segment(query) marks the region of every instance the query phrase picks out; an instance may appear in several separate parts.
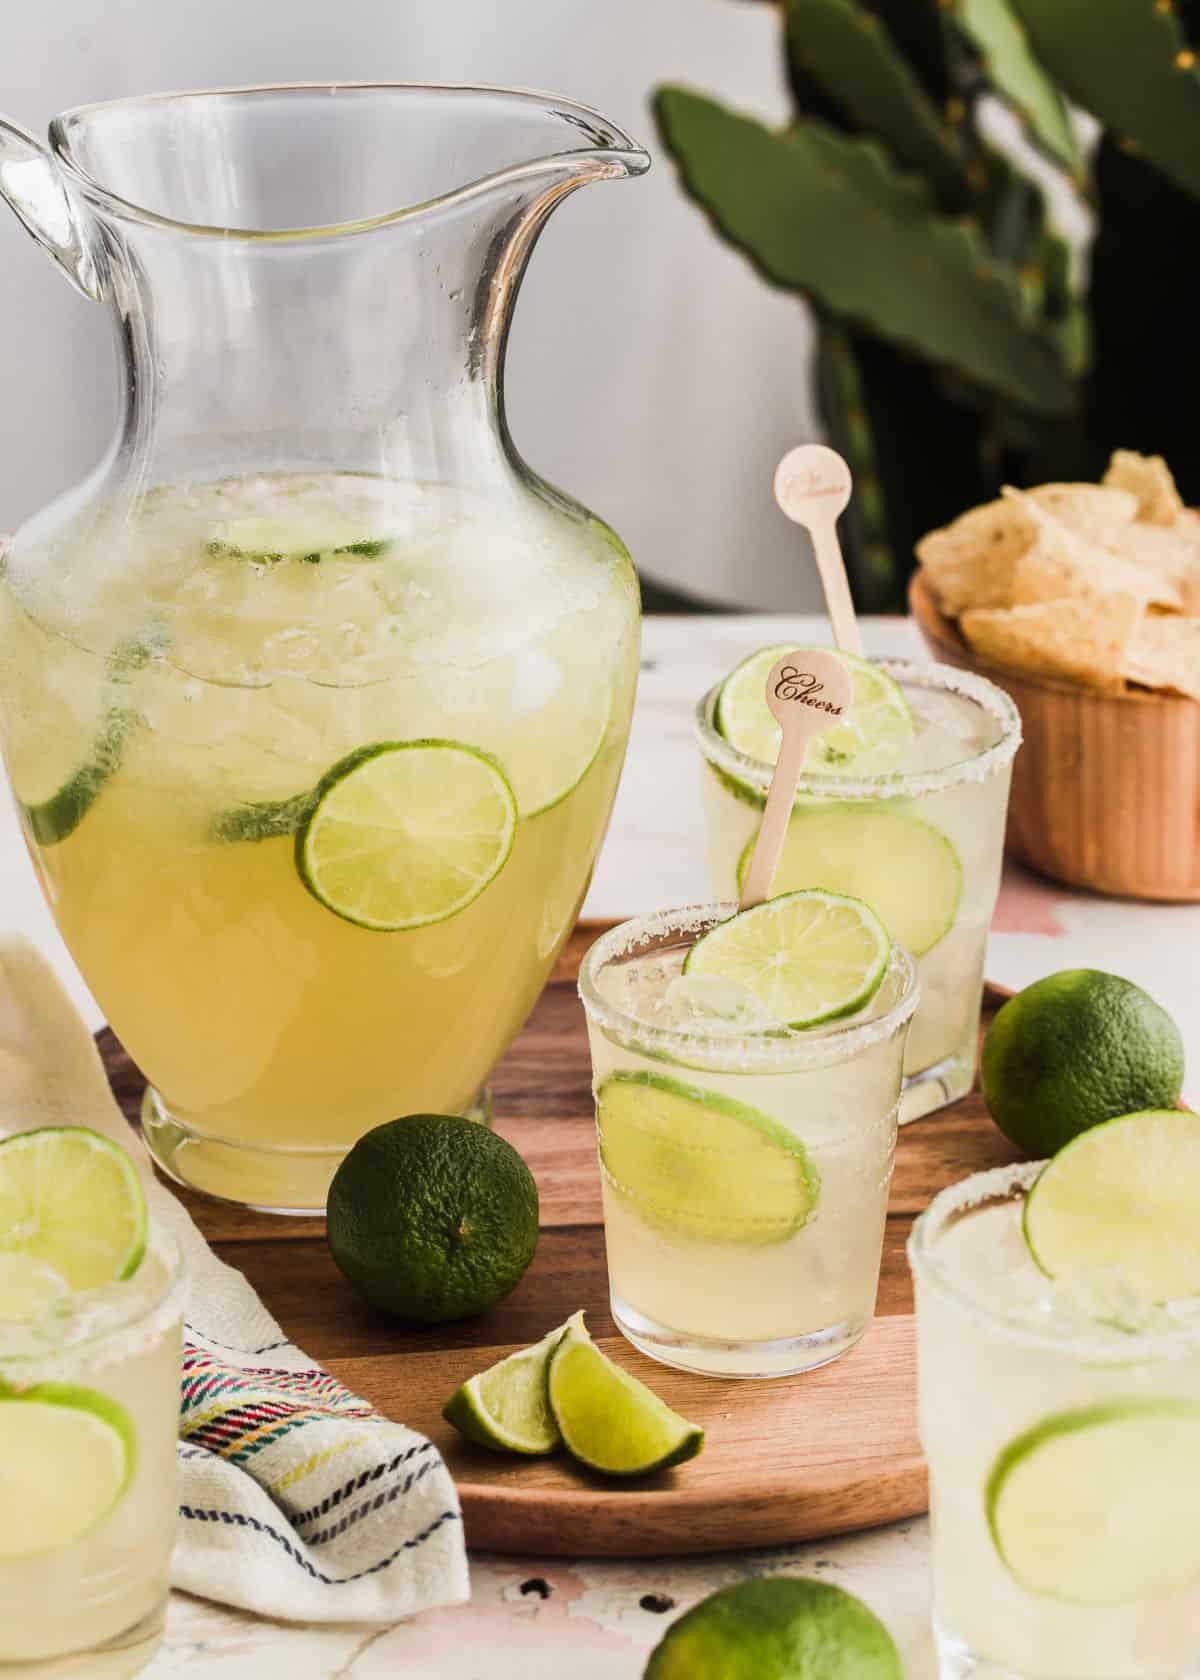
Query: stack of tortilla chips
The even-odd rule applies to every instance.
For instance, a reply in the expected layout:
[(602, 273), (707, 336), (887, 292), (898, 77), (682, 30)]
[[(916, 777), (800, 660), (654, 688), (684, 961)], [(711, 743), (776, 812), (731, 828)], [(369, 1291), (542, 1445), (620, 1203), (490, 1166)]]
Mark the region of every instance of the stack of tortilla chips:
[(957, 620), (963, 635), (984, 661), (1019, 672), (1052, 676), (1109, 693), (1126, 693), (1130, 685), (1175, 692), (1200, 701), (1200, 515), (1185, 508), (1163, 458), (1117, 451), (1101, 484), (1049, 484), (1023, 492), (1006, 487), (1001, 499), (972, 510), (921, 540), (916, 551), (943, 614)]

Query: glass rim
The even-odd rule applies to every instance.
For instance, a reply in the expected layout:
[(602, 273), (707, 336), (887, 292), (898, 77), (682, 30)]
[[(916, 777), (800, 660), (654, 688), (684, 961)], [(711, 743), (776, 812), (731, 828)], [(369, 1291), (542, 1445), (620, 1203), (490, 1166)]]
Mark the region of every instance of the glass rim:
[(884, 1013), (866, 1020), (832, 1021), (819, 1028), (787, 1038), (758, 1034), (737, 1035), (705, 1033), (648, 1024), (614, 1006), (602, 996), (596, 980), (600, 970), (612, 961), (674, 935), (697, 934), (737, 913), (735, 901), (716, 901), (647, 913), (628, 919), (601, 935), (588, 949), (581, 964), (577, 986), (588, 1020), (626, 1048), (682, 1066), (713, 1072), (776, 1074), (821, 1069), (850, 1061), (893, 1036), (911, 1020), (921, 997), (915, 962), (903, 947), (893, 945), (887, 971), (902, 976), (902, 993)]
[[(970, 782), (982, 782), (1010, 763), (1023, 739), (1020, 713), (1009, 695), (984, 676), (935, 662), (904, 659), (881, 659), (870, 662), (900, 683), (959, 695), (980, 707), (1001, 728), (998, 738), (988, 746), (943, 768), (889, 771), (873, 775), (843, 776), (803, 773), (798, 782), (797, 793), (807, 798), (839, 801), (916, 796), (938, 792)], [(765, 793), (769, 787), (775, 767), (739, 751), (720, 735), (713, 722), (717, 698), (727, 676), (707, 690), (696, 709), (693, 729), (706, 760), (734, 779)]]
[(998, 1203), (1013, 1201), (1015, 1191), (1027, 1192), (1048, 1164), (1046, 1160), (1014, 1163), (977, 1172), (942, 1189), (916, 1219), (905, 1246), (913, 1279), (931, 1288), (992, 1331), (1008, 1339), (1087, 1364), (1128, 1363), (1132, 1352), (1138, 1361), (1200, 1353), (1200, 1324), (1126, 1330), (1100, 1323), (1056, 1330), (1033, 1323), (1025, 1315), (996, 1306), (986, 1289), (974, 1290), (959, 1283), (936, 1257), (937, 1240), (961, 1218)]
[[(148, 1217), (146, 1251), (140, 1266), (152, 1255), (162, 1262), (165, 1274), (160, 1287), (130, 1315), (72, 1341), (42, 1343), (31, 1339), (15, 1351), (7, 1352), (0, 1345), (0, 1378), (17, 1376), (24, 1387), (49, 1371), (63, 1371), (116, 1362), (122, 1355), (126, 1342), (135, 1349), (151, 1320), (173, 1317), (176, 1304), (182, 1317), (187, 1270), (181, 1241), (166, 1223), (152, 1215)], [(0, 1319), (0, 1326), (19, 1329), (31, 1327)], [(117, 1281), (134, 1285), (137, 1271), (129, 1279)]]
[[(303, 82), (257, 83), (167, 91), (82, 103), (57, 114), (49, 124), (51, 153), (75, 186), (107, 213), (150, 226), (182, 233), (251, 244), (285, 244), (357, 234), (409, 220), (435, 209), (454, 208), (501, 185), (515, 184), (558, 169), (584, 179), (640, 175), (650, 168), (650, 154), (601, 112), (575, 100), (544, 91), (491, 83), (352, 80)], [(315, 93), (353, 95), (368, 93), (416, 93), (490, 97), (560, 115), (578, 128), (604, 137), (604, 143), (559, 150), (488, 173), (419, 203), (399, 206), (365, 217), (327, 225), (270, 230), (188, 222), (147, 208), (110, 190), (83, 165), (72, 143), (72, 133), (97, 114), (195, 101)]]

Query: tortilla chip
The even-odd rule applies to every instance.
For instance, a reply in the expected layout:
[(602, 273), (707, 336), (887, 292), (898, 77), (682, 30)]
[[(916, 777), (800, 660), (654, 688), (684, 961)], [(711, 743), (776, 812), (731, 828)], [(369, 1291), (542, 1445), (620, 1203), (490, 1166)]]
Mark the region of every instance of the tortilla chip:
[(1123, 673), (1130, 680), (1150, 688), (1173, 690), (1200, 702), (1200, 617), (1158, 616), (1145, 619), (1136, 629), (1128, 644), (1123, 663)]
[(1117, 450), (1113, 454), (1102, 481), (1104, 485), (1125, 490), (1135, 496), (1138, 505), (1137, 518), (1148, 523), (1170, 526), (1185, 508), (1167, 464), (1161, 456), (1145, 456), (1133, 451)]
[(947, 526), (929, 533), (917, 544), (917, 553), (944, 613), (953, 617), (970, 607), (995, 607), (1009, 604), (1016, 561), (1033, 540), (1037, 529), (1028, 512), (1018, 504), (998, 499), (967, 512)]
[(1106, 693), (1123, 691), (1123, 667), (1127, 645), (1142, 615), (1141, 603), (1131, 594), (1114, 594), (1015, 606), (1009, 609), (968, 611), (961, 619), (961, 628), (969, 643), (984, 659), (1018, 672), (1064, 678)]
[(1184, 603), (1178, 584), (1077, 534), (1027, 494), (1006, 488), (1004, 495), (1025, 505), (1038, 525), (1037, 539), (1015, 562), (1010, 604), (1024, 605), (1070, 598), (1101, 597), (1113, 594), (1129, 595), (1142, 602), (1179, 610)]
[(1136, 496), (1123, 489), (1084, 483), (1050, 483), (1025, 492), (1037, 505), (1058, 519), (1070, 530), (1086, 538), (1102, 543), (1138, 516), (1138, 502)]
[(1185, 613), (1200, 615), (1200, 520), (1193, 515), (1187, 515), (1171, 527), (1139, 522), (1121, 529), (1109, 551), (1153, 574), (1178, 594), (1181, 608)]

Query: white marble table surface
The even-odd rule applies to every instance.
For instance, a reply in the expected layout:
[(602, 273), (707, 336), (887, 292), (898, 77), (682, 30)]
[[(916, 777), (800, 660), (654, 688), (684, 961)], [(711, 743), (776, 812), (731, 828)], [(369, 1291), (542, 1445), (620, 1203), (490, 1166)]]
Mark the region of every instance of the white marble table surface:
[[(172, 1597), (165, 1645), (147, 1673), (150, 1680), (275, 1680), (377, 1680), (401, 1674), (408, 1680), (598, 1680), (635, 1680), (668, 1620), (716, 1587), (755, 1572), (819, 1573), (862, 1595), (887, 1622), (904, 1655), (908, 1680), (932, 1680), (934, 1669), (928, 1635), (928, 1527), (924, 1519), (826, 1543), (734, 1556), (618, 1562), (573, 1562), (476, 1556), (472, 1561), (473, 1598), (469, 1606), (422, 1616), (393, 1627), (311, 1627), (263, 1621), (177, 1594)], [(704, 897), (699, 779), (691, 739), (691, 713), (698, 695), (745, 653), (768, 642), (825, 640), (823, 621), (775, 616), (651, 620), (646, 624), (643, 674), (628, 761), (607, 843), (585, 911), (606, 918)], [(1009, 869), (989, 947), (988, 976), (1014, 988), (1062, 967), (1113, 967), (1150, 990), (1178, 1020), (1188, 1048), (1191, 1101), (1200, 1103), (1200, 907), (1138, 905), (1078, 895)], [(0, 802), (0, 927), (26, 931), (50, 957), (94, 1025), (101, 1019), (49, 921), (6, 798)], [(869, 653), (921, 655), (916, 633), (901, 619), (881, 619), (865, 625)]]

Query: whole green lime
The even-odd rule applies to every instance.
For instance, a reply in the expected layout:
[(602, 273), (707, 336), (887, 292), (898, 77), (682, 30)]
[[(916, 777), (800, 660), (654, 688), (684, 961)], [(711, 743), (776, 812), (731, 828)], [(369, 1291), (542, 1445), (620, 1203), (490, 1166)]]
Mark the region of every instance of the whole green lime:
[(389, 1314), (421, 1323), (439, 1323), (480, 1313), (513, 1291), (532, 1259), (538, 1240), (538, 1193), (531, 1172), (515, 1149), (483, 1125), (455, 1116), (421, 1114), (390, 1121), (365, 1134), (341, 1163), (331, 1184), (327, 1207), (327, 1238), (333, 1258), (347, 1279), (372, 1305)]
[(643, 1680), (903, 1680), (902, 1664), (887, 1629), (862, 1601), (833, 1585), (818, 1580), (778, 1577), (745, 1581), (712, 1594), (673, 1624), (650, 1656)]
[(983, 1093), (995, 1122), (1008, 1138), (1033, 1157), (1051, 1156), (1082, 1132), (1110, 1118), (1136, 1111), (1173, 1108), (1179, 1100), (1184, 1070), (1183, 1042), (1173, 1020), (1146, 992), (1128, 980), (1101, 971), (1078, 969), (1059, 972), (1033, 983), (1001, 1007), (984, 1041), (981, 1073)]

